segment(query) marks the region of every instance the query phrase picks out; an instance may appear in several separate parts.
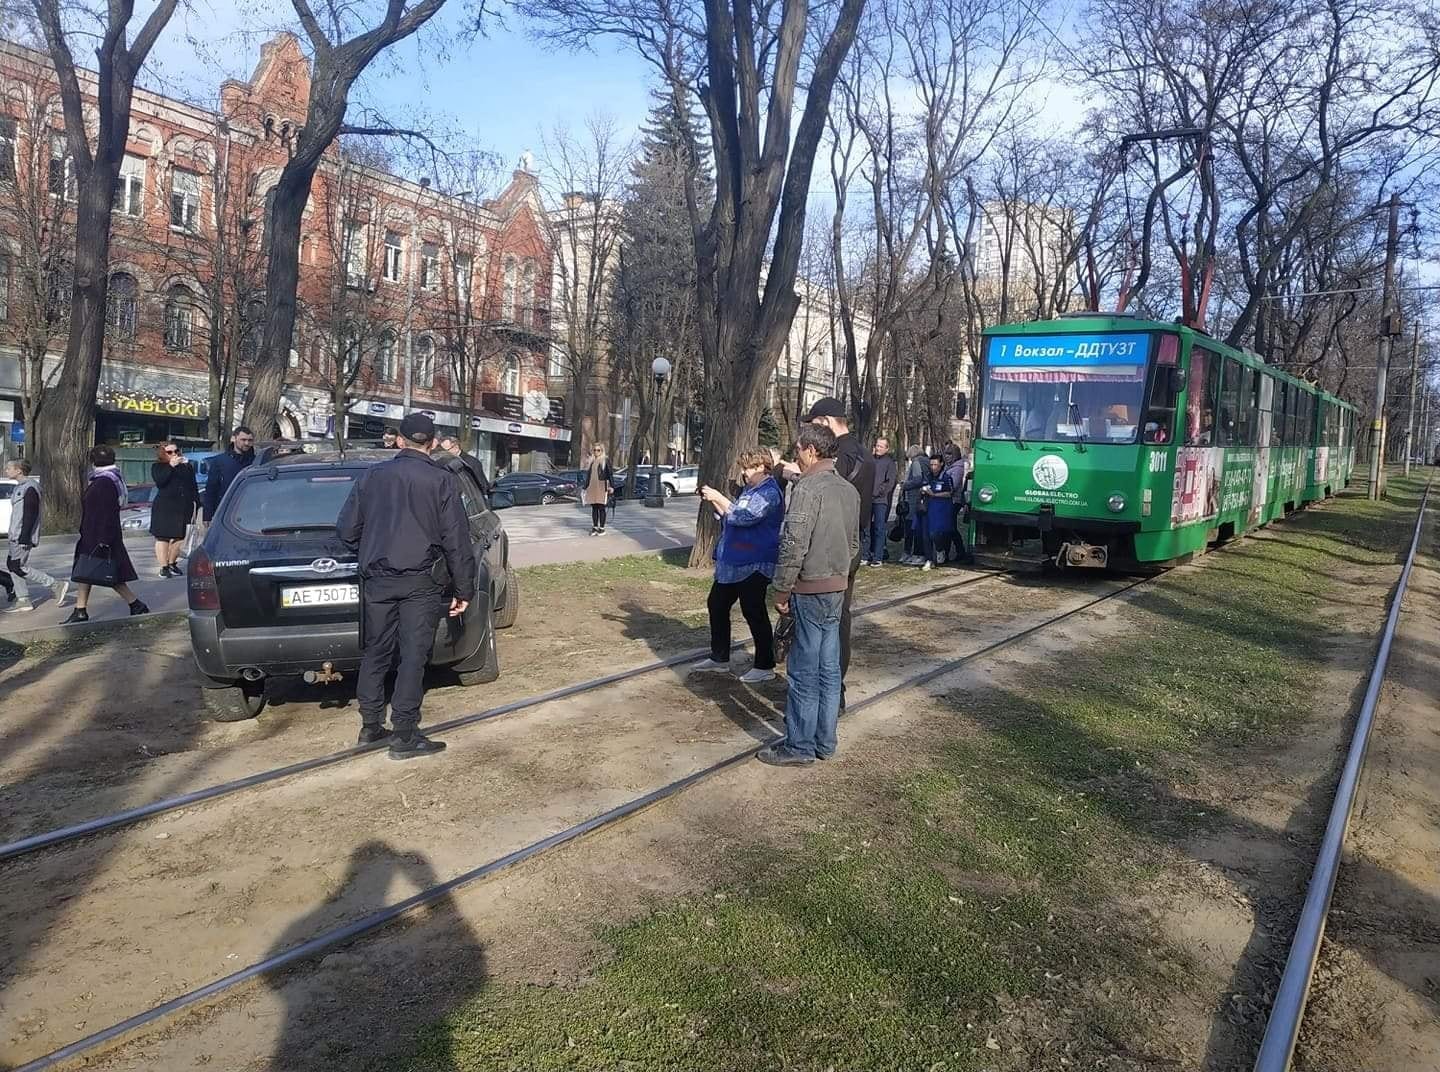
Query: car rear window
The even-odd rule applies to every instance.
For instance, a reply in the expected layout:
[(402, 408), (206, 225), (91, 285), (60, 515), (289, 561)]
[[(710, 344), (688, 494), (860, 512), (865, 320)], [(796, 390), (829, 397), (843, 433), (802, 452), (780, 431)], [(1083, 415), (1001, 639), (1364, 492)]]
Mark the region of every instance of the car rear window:
[(12, 484), (0, 483), (0, 500), (6, 500), (11, 498), (15, 485)]
[(340, 511), (359, 474), (352, 472), (282, 473), (274, 479), (250, 478), (237, 486), (225, 519), (234, 528), (252, 534), (272, 534), (333, 529)]

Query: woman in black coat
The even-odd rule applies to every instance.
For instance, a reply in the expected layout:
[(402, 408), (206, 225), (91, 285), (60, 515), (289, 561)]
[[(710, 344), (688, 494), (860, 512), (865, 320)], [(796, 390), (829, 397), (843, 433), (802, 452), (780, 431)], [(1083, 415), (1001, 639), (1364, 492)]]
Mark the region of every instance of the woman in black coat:
[(116, 464), (113, 448), (97, 445), (89, 451), (92, 471), (82, 502), (82, 515), (72, 574), (76, 589), (76, 606), (62, 624), (89, 622), (87, 606), (93, 583), (82, 580), (96, 564), (108, 560), (113, 566), (113, 584), (106, 584), (128, 602), (131, 616), (147, 613), (149, 609), (127, 584), (138, 579), (125, 547), (120, 522), (120, 508), (126, 494), (124, 482)]
[(152, 478), (156, 491), (152, 504), (150, 531), (155, 540), (155, 554), (160, 565), (159, 576), (164, 577), (178, 577), (184, 575), (177, 565), (189, 524), (193, 523), (200, 498), (194, 469), (174, 442), (165, 442), (157, 446), (157, 459), (152, 465)]

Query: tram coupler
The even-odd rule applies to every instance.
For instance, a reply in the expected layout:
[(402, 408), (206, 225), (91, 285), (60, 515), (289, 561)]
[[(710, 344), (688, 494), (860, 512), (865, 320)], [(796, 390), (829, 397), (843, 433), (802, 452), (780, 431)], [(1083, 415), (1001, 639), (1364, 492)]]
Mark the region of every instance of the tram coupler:
[(1056, 557), (1057, 566), (1073, 568), (1096, 568), (1103, 569), (1108, 566), (1108, 548), (1081, 542), (1063, 542)]
[(343, 674), (335, 671), (332, 662), (326, 661), (319, 671), (306, 671), (303, 676), (303, 680), (308, 684), (335, 684), (343, 680)]

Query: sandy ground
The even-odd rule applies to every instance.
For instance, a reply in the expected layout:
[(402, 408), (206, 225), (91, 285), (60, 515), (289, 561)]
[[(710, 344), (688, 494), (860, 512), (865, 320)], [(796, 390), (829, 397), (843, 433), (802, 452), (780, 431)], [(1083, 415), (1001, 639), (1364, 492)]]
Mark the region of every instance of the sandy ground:
[(1432, 506), (1402, 614), (1355, 813), (1295, 1065), (1302, 1072), (1432, 1072), (1440, 1067), (1440, 670), (1440, 529)]
[[(21, 1062), (380, 906), (389, 900), (497, 857), (773, 735), (784, 682), (752, 691), (729, 680), (664, 672), (456, 733), (443, 761), (397, 765), (380, 755), (191, 808), (127, 830), (14, 861), (0, 875), (0, 980), (5, 992), (0, 1060)], [(293, 757), (300, 746), (329, 746), (353, 733), (354, 715), (295, 703), (294, 719), (199, 729), (233, 739), (172, 752), (173, 768), (151, 759), (135, 769), (130, 752), (137, 737), (174, 746), (186, 725), (183, 693), (165, 694), (176, 640), (162, 629), (147, 644), (153, 665), (134, 690), (106, 687), (105, 650), (81, 657), (72, 688), (48, 700), (60, 720), (79, 703), (97, 715), (88, 732), (61, 735), (45, 745), (13, 749), (6, 775), (18, 833), (131, 803)], [(1117, 581), (1049, 589), (1006, 578), (858, 620), (855, 699), (1012, 628), (1088, 599)], [(246, 1030), (211, 1052), (260, 1062), (276, 1043), (273, 1035)], [(557, 665), (612, 670), (634, 661), (612, 637), (604, 659), (560, 658)], [(946, 637), (921, 623), (950, 617), (959, 599), (970, 621)], [(49, 725), (39, 683), (25, 704), (38, 736)], [(534, 691), (555, 683), (518, 674), (511, 687)], [(429, 708), (431, 718), (448, 714), (443, 694)], [(552, 657), (566, 651), (566, 640), (544, 642)], [(134, 715), (136, 692), (147, 695), (146, 715)], [(1023, 593), (1026, 610), (1011, 609)]]

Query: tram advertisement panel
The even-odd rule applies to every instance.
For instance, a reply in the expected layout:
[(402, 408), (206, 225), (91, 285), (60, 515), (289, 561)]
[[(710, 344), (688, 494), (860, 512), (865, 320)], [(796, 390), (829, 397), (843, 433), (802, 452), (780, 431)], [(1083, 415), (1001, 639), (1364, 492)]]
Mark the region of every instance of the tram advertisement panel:
[(1172, 507), (1172, 526), (1187, 524), (1215, 516), (1219, 509), (1219, 469), (1223, 454), (1222, 448), (1206, 447), (1182, 447), (1177, 450)]

